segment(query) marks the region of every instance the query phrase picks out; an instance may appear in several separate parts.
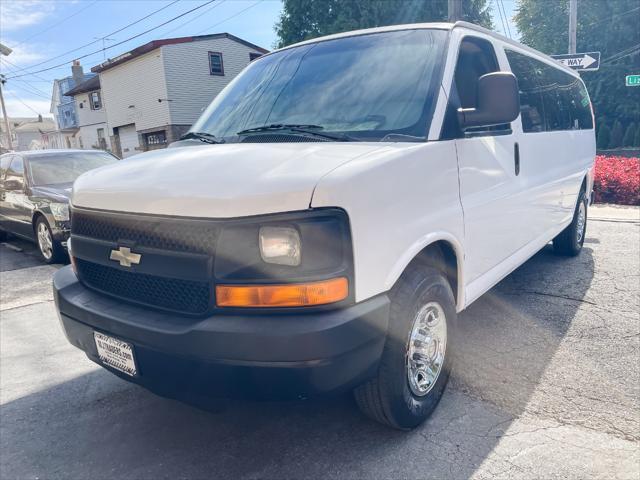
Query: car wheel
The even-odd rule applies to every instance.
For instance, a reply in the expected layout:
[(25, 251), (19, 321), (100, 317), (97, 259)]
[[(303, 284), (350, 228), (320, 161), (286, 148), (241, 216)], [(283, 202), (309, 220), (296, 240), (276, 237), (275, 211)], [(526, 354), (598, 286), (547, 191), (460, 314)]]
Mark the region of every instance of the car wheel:
[(430, 266), (416, 265), (410, 267), (403, 275), (392, 292), (388, 335), (381, 359), (377, 376), (357, 388), (354, 392), (357, 404), (366, 415), (379, 422), (398, 429), (406, 430), (416, 427), (424, 421), (436, 407), (445, 389), (451, 369), (450, 334), (457, 320), (454, 297), (452, 290), (444, 274), (439, 270)]
[(54, 240), (50, 227), (47, 221), (44, 217), (40, 216), (36, 221), (35, 230), (39, 250), (43, 258), (46, 263), (58, 263), (63, 259), (64, 253), (64, 249), (60, 243)]
[(555, 252), (561, 255), (570, 256), (575, 256), (579, 254), (582, 249), (586, 233), (588, 200), (584, 190), (581, 190), (571, 224), (556, 237), (552, 240)]

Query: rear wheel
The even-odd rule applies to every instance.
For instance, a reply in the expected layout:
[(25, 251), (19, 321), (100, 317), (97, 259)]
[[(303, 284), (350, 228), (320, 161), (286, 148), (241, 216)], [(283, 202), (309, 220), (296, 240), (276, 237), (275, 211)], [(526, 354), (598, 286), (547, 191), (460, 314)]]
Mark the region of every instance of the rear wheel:
[(422, 423), (436, 407), (444, 391), (451, 370), (450, 333), (457, 320), (454, 298), (450, 285), (442, 272), (430, 266), (414, 265), (407, 270), (392, 293), (388, 335), (377, 376), (357, 388), (354, 392), (357, 404), (366, 415), (379, 422), (400, 429), (411, 429)]
[(573, 219), (570, 225), (557, 236), (553, 241), (554, 250), (560, 255), (571, 256), (575, 256), (579, 254), (582, 249), (586, 232), (588, 200), (584, 190), (581, 190), (579, 196)]
[(64, 249), (60, 243), (54, 240), (50, 227), (47, 221), (44, 217), (40, 216), (36, 221), (35, 230), (38, 245), (41, 255), (46, 263), (57, 263), (63, 260), (64, 254)]

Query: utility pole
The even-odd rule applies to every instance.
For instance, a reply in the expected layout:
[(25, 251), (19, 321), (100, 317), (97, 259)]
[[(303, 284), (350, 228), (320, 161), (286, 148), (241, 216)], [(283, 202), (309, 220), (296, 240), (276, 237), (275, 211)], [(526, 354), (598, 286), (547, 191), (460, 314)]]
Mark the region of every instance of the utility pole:
[(3, 93), (2, 86), (5, 82), (4, 75), (0, 75), (0, 102), (4, 119), (5, 126), (7, 138), (7, 146), (9, 151), (13, 150), (12, 144), (12, 140), (9, 121), (6, 110)]
[(569, 0), (569, 45), (568, 54), (575, 54), (577, 46), (577, 10), (578, 6), (577, 4), (577, 0)]
[(453, 23), (457, 21), (462, 20), (462, 0), (448, 0), (448, 21)]
[[(13, 150), (12, 144), (12, 140), (10, 128), (10, 124), (5, 105), (2, 86), (3, 86), (5, 82), (4, 75), (0, 75), (0, 102), (4, 120), (7, 138), (7, 146), (9, 151)], [(12, 49), (0, 43), (0, 54), (7, 56), (12, 53)]]

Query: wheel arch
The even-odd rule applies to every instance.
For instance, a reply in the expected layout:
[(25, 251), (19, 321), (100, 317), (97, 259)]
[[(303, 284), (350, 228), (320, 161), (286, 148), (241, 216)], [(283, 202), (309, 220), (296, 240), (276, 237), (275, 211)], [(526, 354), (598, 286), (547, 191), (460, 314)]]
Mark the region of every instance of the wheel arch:
[(441, 268), (447, 279), (454, 294), (456, 305), (456, 311), (461, 311), (464, 307), (465, 296), (464, 284), (463, 263), (464, 255), (462, 245), (453, 235), (442, 232), (430, 235), (415, 244), (398, 262), (389, 277), (387, 283), (390, 289), (395, 285), (403, 273), (408, 267), (416, 262), (423, 262), (427, 259), (431, 259), (437, 255), (441, 255), (444, 260), (444, 264)]

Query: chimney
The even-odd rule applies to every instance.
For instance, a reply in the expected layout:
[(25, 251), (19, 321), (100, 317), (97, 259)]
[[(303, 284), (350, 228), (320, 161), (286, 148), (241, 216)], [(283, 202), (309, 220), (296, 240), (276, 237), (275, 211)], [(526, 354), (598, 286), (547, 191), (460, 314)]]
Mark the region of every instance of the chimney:
[(74, 60), (72, 66), (71, 71), (72, 69), (72, 76), (74, 80), (76, 86), (83, 82), (84, 78), (83, 68), (80, 64), (79, 60)]
[(41, 123), (43, 122), (43, 118), (41, 114), (39, 114), (38, 117), (38, 122)]

